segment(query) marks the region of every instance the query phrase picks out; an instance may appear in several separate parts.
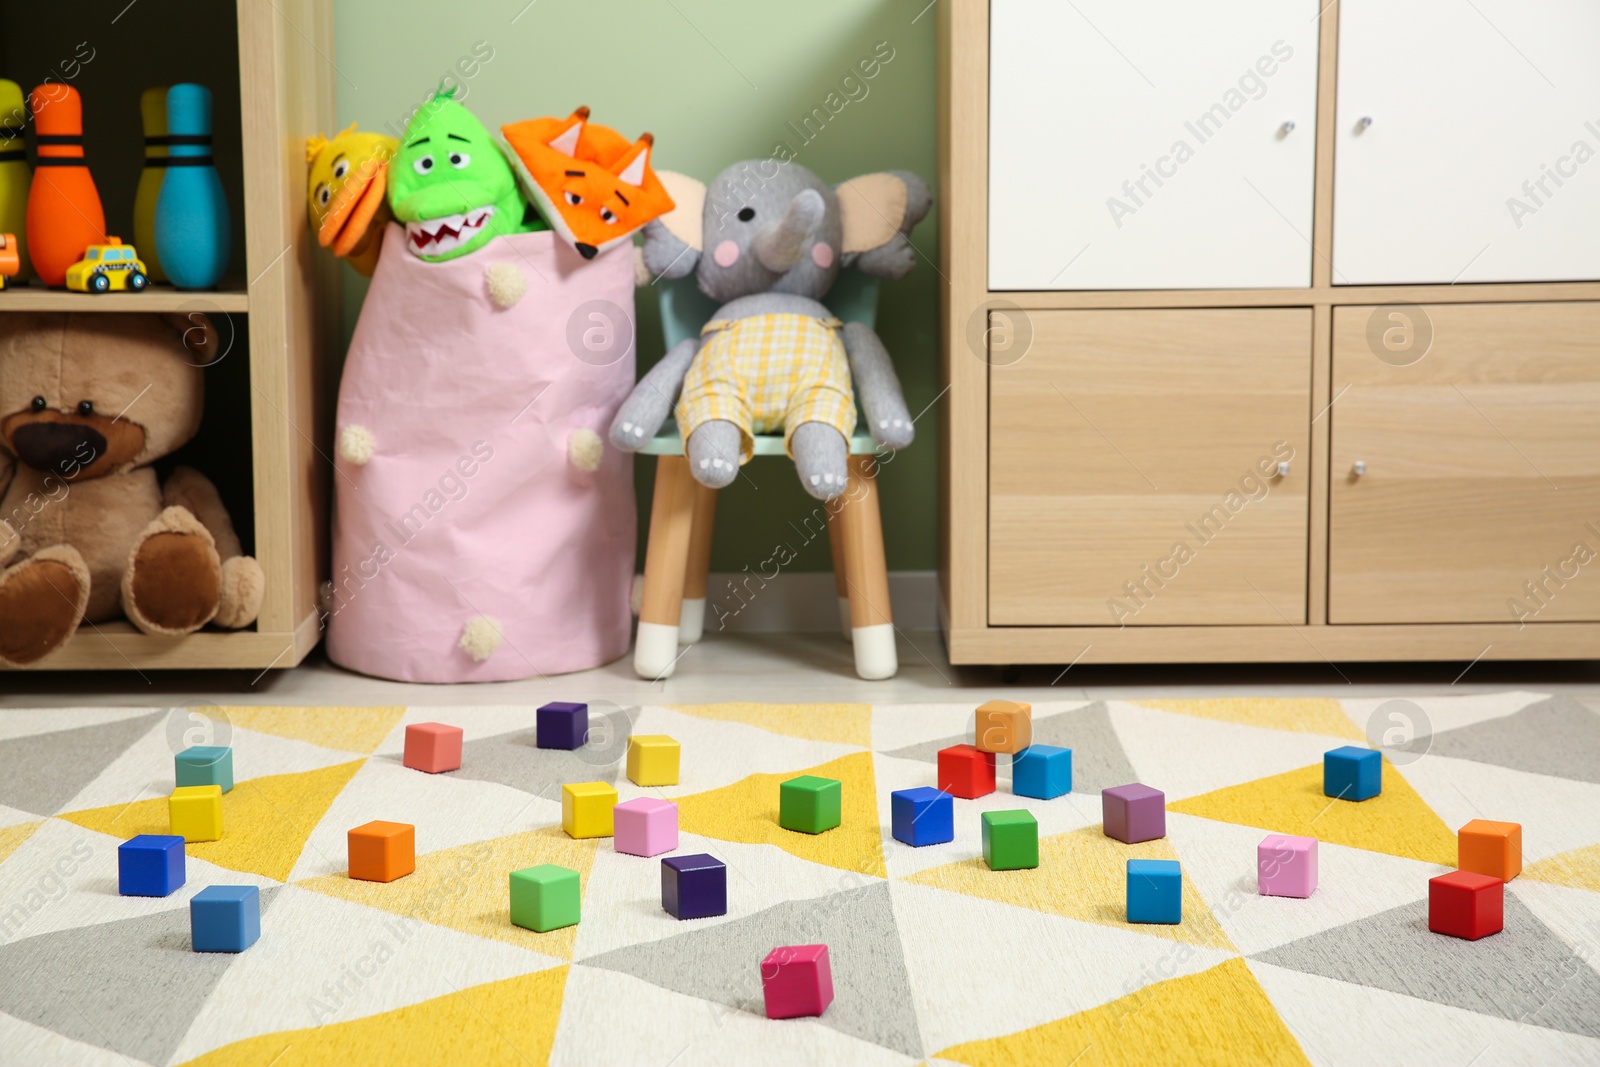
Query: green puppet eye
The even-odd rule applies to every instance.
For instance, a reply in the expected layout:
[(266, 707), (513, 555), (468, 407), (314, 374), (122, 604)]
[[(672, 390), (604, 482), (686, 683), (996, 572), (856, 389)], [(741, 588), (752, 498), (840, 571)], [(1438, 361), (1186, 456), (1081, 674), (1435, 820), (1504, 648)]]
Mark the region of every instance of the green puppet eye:
[(471, 158), (468, 153), (460, 152), (452, 152), (449, 156), (449, 161), (453, 167), (459, 170), (467, 167), (471, 163)]
[(426, 175), (430, 173), (434, 165), (434, 160), (432, 155), (424, 155), (413, 162), (413, 169), (420, 175)]

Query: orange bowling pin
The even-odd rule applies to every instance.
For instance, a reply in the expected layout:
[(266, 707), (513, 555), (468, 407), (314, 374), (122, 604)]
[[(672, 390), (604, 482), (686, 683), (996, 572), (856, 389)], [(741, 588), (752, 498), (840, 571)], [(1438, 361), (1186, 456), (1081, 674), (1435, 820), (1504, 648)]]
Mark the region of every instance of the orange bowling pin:
[(26, 213), (27, 248), (35, 271), (46, 286), (62, 287), (68, 267), (82, 258), (88, 245), (106, 243), (104, 214), (100, 198), (85, 161), (82, 136), (82, 102), (78, 91), (64, 84), (55, 83), (38, 86), (29, 95), (36, 133), (37, 157)]

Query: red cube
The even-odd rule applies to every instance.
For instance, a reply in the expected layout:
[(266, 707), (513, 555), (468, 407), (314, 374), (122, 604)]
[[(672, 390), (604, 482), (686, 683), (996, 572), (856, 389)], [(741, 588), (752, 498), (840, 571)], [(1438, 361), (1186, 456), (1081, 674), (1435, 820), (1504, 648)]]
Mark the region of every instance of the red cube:
[(993, 753), (982, 751), (971, 745), (963, 744), (940, 750), (937, 755), (937, 785), (940, 790), (959, 798), (974, 799), (994, 792), (996, 788), (995, 757)]
[(438, 723), (409, 724), (406, 728), (403, 762), (406, 767), (430, 773), (438, 773), (460, 769), (463, 743), (463, 728)]
[(774, 948), (762, 962), (761, 969), (766, 1015), (772, 1019), (821, 1016), (834, 997), (828, 946), (817, 944)]
[(1429, 927), (1432, 931), (1473, 941), (1503, 930), (1504, 883), (1500, 879), (1474, 872), (1458, 870), (1429, 879)]

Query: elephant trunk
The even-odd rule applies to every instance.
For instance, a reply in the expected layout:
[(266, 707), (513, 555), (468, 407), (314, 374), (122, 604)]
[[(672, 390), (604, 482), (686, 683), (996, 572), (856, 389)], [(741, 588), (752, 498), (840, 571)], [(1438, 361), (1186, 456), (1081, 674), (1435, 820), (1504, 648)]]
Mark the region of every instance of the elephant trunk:
[(793, 198), (782, 220), (759, 235), (754, 242), (754, 253), (765, 268), (777, 274), (786, 274), (799, 263), (824, 221), (826, 206), (820, 193), (813, 189), (805, 189)]

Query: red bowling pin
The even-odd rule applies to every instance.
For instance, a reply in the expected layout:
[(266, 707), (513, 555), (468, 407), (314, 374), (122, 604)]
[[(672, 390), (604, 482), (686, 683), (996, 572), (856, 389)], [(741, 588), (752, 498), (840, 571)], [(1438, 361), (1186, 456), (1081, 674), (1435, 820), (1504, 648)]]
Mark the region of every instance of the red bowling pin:
[(106, 243), (104, 214), (99, 194), (85, 162), (82, 135), (82, 102), (76, 89), (58, 82), (36, 87), (29, 96), (36, 133), (37, 158), (27, 206), (26, 227), (29, 254), (38, 277), (46, 286), (63, 287), (67, 268), (82, 258), (88, 245)]

